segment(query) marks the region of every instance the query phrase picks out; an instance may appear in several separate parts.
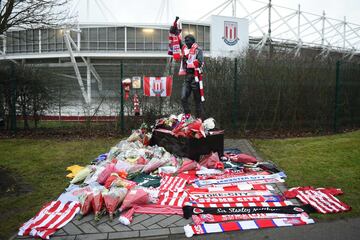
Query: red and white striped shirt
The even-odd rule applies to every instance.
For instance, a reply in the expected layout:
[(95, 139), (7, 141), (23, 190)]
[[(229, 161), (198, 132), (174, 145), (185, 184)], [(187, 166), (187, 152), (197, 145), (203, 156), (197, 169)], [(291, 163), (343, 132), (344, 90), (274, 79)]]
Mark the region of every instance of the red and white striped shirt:
[(162, 180), (161, 178), (159, 190), (162, 191), (179, 191), (183, 189), (184, 189), (188, 179), (166, 175), (163, 175)]
[(159, 199), (157, 203), (160, 205), (167, 206), (182, 207), (185, 203), (189, 201), (189, 196), (187, 192), (183, 191), (176, 192), (168, 191), (166, 192), (164, 192), (160, 193)]
[(80, 208), (80, 202), (73, 202), (63, 203), (60, 201), (52, 201), (44, 206), (35, 216), (21, 226), (19, 230), (18, 235), (22, 236), (26, 236), (30, 235), (36, 237), (40, 237), (44, 239), (49, 239), (49, 236), (53, 234), (73, 219), (74, 216), (79, 212)]
[(303, 187), (296, 187), (290, 189), (283, 194), (287, 198), (297, 198), (305, 204), (309, 204), (313, 207), (319, 212), (324, 214), (329, 213), (335, 213), (345, 211), (350, 211), (351, 207), (342, 202), (337, 199), (334, 195), (338, 195), (342, 193), (341, 189), (329, 188), (323, 188)]

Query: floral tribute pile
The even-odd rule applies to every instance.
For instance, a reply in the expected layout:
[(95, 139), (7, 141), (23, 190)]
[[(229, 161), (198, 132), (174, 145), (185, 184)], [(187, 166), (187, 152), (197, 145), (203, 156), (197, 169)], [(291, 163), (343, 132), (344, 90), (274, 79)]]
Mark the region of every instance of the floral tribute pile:
[[(331, 212), (348, 211), (350, 207), (336, 199), (334, 195), (341, 194), (341, 190), (332, 189), (296, 188), (284, 195), (275, 191), (274, 184), (285, 182), (286, 175), (270, 162), (259, 162), (252, 156), (242, 153), (237, 149), (225, 149), (222, 157), (212, 152), (201, 157), (199, 161), (177, 156), (158, 146), (149, 146), (151, 131), (144, 125), (137, 129), (126, 139), (119, 142), (106, 153), (100, 155), (87, 166), (72, 165), (67, 169), (73, 172), (67, 176), (72, 179), (68, 188), (58, 199), (45, 205), (38, 214), (20, 227), (19, 235), (30, 235), (47, 239), (55, 232), (75, 217), (80, 218), (93, 212), (96, 221), (109, 214), (109, 221), (119, 221), (125, 225), (132, 224), (133, 214), (173, 214), (192, 219), (194, 224), (184, 226), (184, 233), (189, 237), (194, 235), (230, 231), (239, 231), (262, 228), (304, 225), (314, 223), (307, 213), (316, 210), (324, 213)], [(205, 138), (209, 130), (216, 128), (214, 119), (208, 119), (203, 122), (199, 119), (188, 118), (181, 115), (157, 120), (154, 128), (164, 128), (172, 131), (175, 136), (182, 137)], [(298, 206), (286, 199), (286, 195), (291, 198), (297, 197), (306, 205)], [(322, 203), (322, 207), (314, 206), (313, 202)]]

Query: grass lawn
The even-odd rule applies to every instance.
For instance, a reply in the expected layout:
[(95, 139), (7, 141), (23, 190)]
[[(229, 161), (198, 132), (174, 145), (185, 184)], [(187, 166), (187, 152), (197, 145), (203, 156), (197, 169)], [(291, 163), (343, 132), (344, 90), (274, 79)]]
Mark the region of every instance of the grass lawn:
[(69, 184), (69, 180), (64, 176), (67, 174), (66, 167), (75, 164), (84, 165), (88, 164), (101, 153), (107, 152), (111, 147), (117, 143), (119, 139), (110, 138), (108, 139), (92, 139), (67, 141), (61, 140), (41, 140), (19, 139), (4, 139), (0, 140), (0, 167), (8, 170), (20, 177), (20, 181), (29, 186), (31, 192), (16, 196), (15, 194), (9, 195), (0, 195), (0, 239), (6, 239), (16, 232), (20, 225), (32, 217), (40, 210), (41, 206), (47, 202), (57, 198)]
[(253, 140), (252, 142), (265, 159), (271, 160), (284, 170), (288, 177), (286, 180), (288, 187), (304, 186), (325, 187), (334, 187), (341, 188), (344, 194), (338, 198), (352, 207), (351, 211), (346, 213), (321, 215), (322, 214), (314, 214), (314, 218), (327, 219), (360, 216), (360, 131), (356, 131), (349, 133), (320, 137), (298, 138), (279, 140)]
[[(43, 204), (57, 198), (68, 185), (70, 181), (64, 177), (67, 173), (66, 167), (74, 164), (85, 165), (100, 154), (108, 151), (120, 138), (100, 138), (96, 139), (72, 140), (67, 141), (50, 139), (45, 140), (15, 139), (0, 139), (0, 168), (4, 168), (17, 175), (21, 181), (32, 190), (28, 193), (17, 195), (0, 195), (0, 239), (6, 239), (16, 232), (19, 226), (37, 213)], [(256, 147), (269, 159), (275, 162), (286, 171), (288, 177), (287, 182), (289, 186), (303, 186), (310, 185), (318, 187), (325, 187), (330, 186), (342, 188), (345, 194), (339, 198), (353, 207), (351, 212), (342, 214), (319, 216), (326, 219), (337, 217), (360, 216), (360, 131), (325, 137), (278, 140), (253, 140)]]

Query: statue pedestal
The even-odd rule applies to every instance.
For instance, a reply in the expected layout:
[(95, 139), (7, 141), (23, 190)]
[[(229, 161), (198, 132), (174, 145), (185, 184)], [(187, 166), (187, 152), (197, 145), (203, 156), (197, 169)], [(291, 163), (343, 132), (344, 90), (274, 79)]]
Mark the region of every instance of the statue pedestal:
[(224, 146), (224, 130), (211, 131), (209, 135), (205, 138), (198, 139), (194, 138), (176, 137), (173, 135), (171, 131), (164, 129), (155, 129), (151, 138), (150, 145), (157, 145), (165, 148), (169, 152), (180, 157), (186, 157), (196, 161), (199, 161), (200, 156), (208, 154), (211, 152), (218, 152), (219, 156), (223, 156)]

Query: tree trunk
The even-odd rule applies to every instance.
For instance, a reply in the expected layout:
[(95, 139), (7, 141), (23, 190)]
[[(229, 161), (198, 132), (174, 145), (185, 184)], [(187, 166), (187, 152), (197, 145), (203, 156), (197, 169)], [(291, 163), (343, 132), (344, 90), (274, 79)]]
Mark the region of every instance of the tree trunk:
[(34, 121), (34, 125), (35, 129), (37, 129), (39, 120), (38, 116), (36, 112), (36, 110), (33, 115)]
[(28, 117), (25, 110), (23, 108), (23, 114), (22, 112), (24, 123), (24, 129), (28, 130), (29, 128)]

